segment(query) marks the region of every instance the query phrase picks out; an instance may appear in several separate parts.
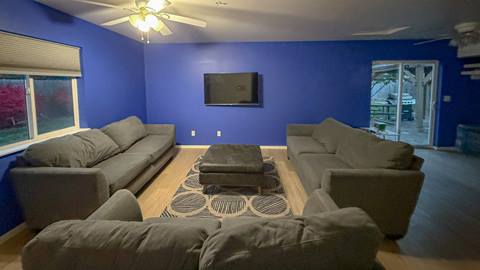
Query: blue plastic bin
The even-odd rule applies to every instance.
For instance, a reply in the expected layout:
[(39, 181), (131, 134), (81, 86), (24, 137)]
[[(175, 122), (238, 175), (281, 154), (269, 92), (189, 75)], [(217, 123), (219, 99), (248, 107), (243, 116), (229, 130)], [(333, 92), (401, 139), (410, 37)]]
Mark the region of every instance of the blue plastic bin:
[(480, 126), (464, 125), (462, 124), (457, 126), (457, 134), (456, 145), (461, 151), (465, 153), (470, 154), (480, 155)]

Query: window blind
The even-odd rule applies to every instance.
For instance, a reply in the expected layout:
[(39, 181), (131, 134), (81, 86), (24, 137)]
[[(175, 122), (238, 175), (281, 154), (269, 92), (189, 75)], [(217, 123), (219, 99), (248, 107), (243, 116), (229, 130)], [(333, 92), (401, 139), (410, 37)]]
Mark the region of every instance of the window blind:
[(0, 74), (13, 74), (32, 75), (55, 76), (81, 77), (80, 48), (52, 42), (42, 40), (0, 31)]

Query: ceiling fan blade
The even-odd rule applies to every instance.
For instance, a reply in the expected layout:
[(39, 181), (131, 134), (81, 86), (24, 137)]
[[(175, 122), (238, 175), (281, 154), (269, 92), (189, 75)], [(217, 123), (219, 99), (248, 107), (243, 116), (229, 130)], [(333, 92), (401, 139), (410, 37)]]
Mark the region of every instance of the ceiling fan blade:
[(158, 32), (164, 36), (167, 36), (172, 34), (172, 32), (165, 23), (160, 20), (159, 20), (156, 27), (155, 27), (152, 29)]
[(399, 32), (406, 30), (410, 28), (410, 26), (402, 26), (404, 27), (400, 27), (392, 28), (378, 31), (364, 32), (360, 32), (354, 33), (351, 35), (356, 36), (386, 36), (398, 33)]
[(130, 8), (126, 8), (121, 6), (104, 3), (100, 2), (85, 0), (71, 0), (73, 1), (88, 4), (105, 7), (117, 9), (126, 10), (132, 11), (131, 10)]
[(178, 15), (167, 13), (163, 13), (163, 11), (160, 15), (165, 19), (176, 22), (187, 24), (199, 27), (206, 27), (208, 23), (202, 20), (192, 18)]
[(417, 46), (427, 44), (440, 41), (445, 40), (452, 39), (449, 37), (443, 37), (445, 38), (440, 38), (428, 40), (415, 43), (412, 45)]
[(125, 17), (124, 17), (116, 19), (102, 23), (101, 25), (106, 26), (113, 26), (119, 24), (124, 23), (129, 21), (129, 16)]

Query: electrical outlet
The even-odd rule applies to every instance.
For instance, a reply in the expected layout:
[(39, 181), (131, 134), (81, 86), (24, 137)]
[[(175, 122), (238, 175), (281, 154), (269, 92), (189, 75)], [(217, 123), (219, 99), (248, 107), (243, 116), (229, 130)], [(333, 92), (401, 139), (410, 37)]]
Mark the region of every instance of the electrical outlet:
[(222, 132), (219, 130), (217, 130), (216, 135), (217, 133), (217, 137), (221, 137), (222, 136)]
[(443, 97), (443, 101), (447, 103), (452, 101), (452, 97), (450, 95), (446, 95), (444, 96)]
[(194, 137), (196, 136), (196, 131), (195, 130), (191, 130), (191, 136)]

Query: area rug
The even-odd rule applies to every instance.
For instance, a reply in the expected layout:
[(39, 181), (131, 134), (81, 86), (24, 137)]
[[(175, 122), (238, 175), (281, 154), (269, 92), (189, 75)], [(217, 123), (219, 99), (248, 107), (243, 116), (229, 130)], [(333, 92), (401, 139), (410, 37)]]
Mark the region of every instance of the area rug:
[(227, 187), (209, 186), (205, 195), (202, 191), (203, 187), (199, 182), (199, 164), (204, 156), (200, 156), (187, 174), (184, 180), (169, 204), (161, 215), (163, 217), (212, 217), (216, 218), (248, 216), (253, 217), (268, 217), (272, 218), (277, 217), (291, 216), (292, 213), (277, 171), (273, 157), (264, 157), (264, 169), (266, 180), (266, 185), (263, 189), (263, 194), (259, 195), (256, 187)]

